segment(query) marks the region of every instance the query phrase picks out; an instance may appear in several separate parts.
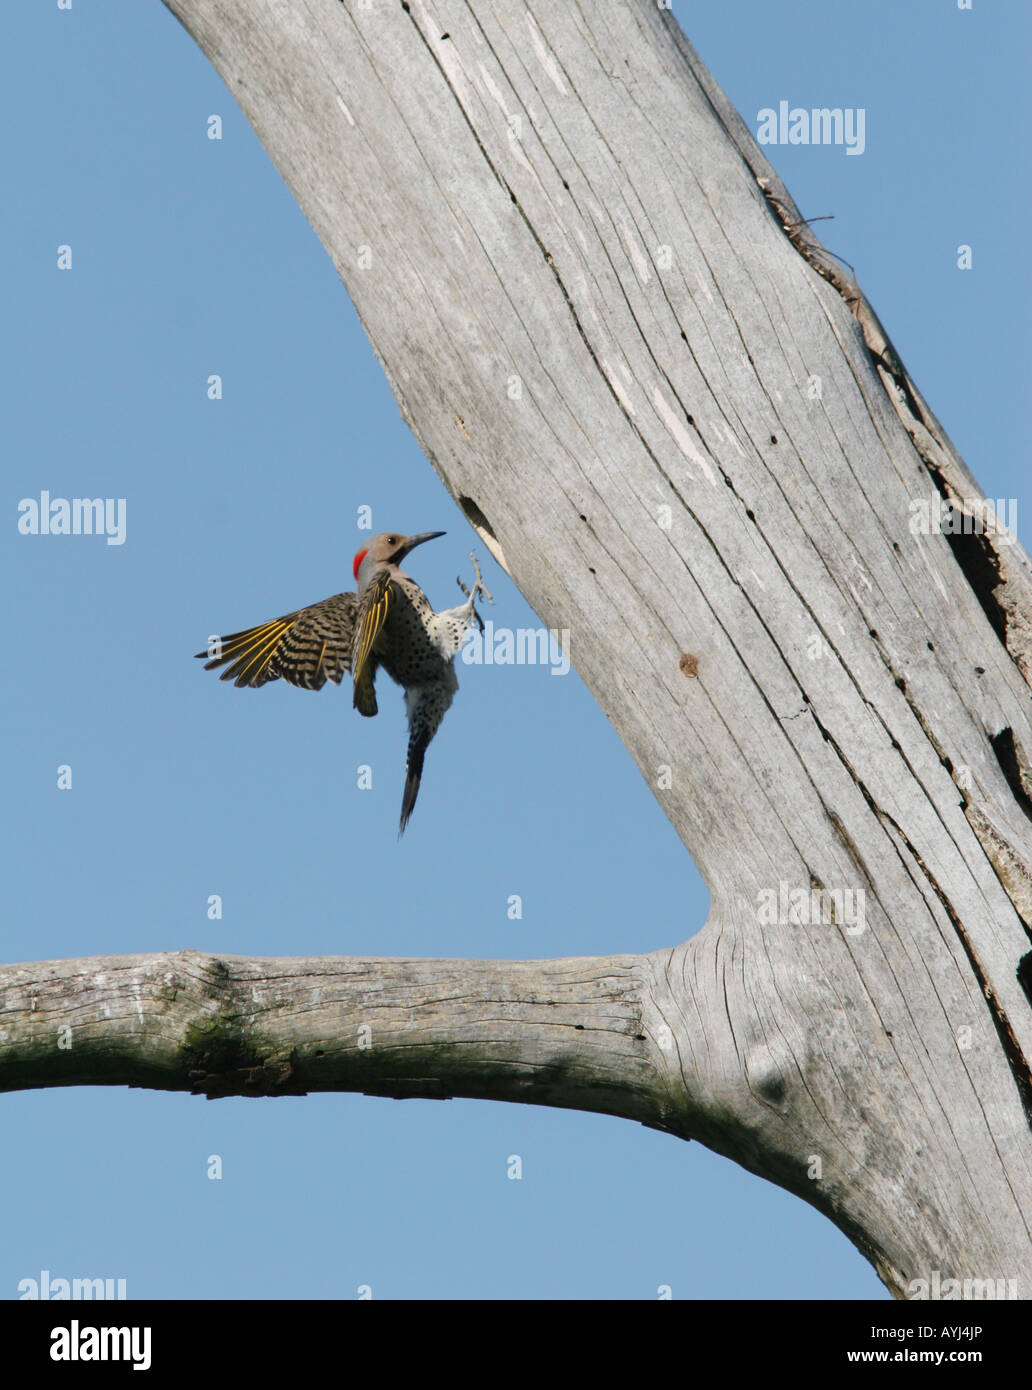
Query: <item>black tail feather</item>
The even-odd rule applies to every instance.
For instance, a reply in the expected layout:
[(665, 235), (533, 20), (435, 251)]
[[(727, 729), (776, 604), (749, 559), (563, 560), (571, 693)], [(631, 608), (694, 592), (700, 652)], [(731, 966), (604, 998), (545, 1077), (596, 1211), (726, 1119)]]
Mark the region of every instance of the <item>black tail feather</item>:
[(406, 769), (406, 775), (399, 829), (399, 838), (403, 834), (416, 802), (420, 785), (427, 742), (412, 740), (409, 747)]

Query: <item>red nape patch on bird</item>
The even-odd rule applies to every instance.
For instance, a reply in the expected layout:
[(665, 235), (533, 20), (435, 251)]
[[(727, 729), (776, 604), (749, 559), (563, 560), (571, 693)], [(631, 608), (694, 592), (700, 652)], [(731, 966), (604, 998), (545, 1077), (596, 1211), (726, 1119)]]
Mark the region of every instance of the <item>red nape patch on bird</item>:
[(353, 572), (357, 583), (359, 568), (363, 560), (368, 553), (368, 547), (356, 553), (353, 563)]

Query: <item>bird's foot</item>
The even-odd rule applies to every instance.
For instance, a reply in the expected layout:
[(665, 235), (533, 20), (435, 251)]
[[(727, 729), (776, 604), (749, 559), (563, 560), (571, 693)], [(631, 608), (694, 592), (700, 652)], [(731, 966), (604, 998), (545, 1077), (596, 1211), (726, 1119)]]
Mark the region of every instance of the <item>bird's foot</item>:
[(464, 595), (469, 599), (471, 614), (478, 626), (480, 632), (484, 633), (484, 623), (474, 605), (478, 592), (487, 602), (494, 603), (493, 597), (483, 581), (481, 573), (475, 552), (471, 551), (470, 556), (474, 570), (475, 578), (472, 590), (466, 586), (461, 577), (457, 577), (457, 582)]

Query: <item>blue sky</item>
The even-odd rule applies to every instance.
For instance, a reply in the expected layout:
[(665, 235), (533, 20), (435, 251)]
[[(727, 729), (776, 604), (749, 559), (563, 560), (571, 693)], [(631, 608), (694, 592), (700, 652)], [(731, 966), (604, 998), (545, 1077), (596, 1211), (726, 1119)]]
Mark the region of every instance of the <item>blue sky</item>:
[[(2, 216), (4, 455), (0, 564), (10, 604), (4, 683), (7, 960), (192, 949), (241, 954), (538, 957), (648, 950), (686, 938), (706, 919), (708, 892), (609, 724), (577, 678), (534, 666), (458, 667), (461, 689), (428, 755), (420, 801), (403, 842), (396, 839), (405, 743), (400, 693), (385, 689), (378, 720), (356, 718), (348, 689), (232, 691), (191, 660), (212, 632), (253, 624), (350, 586), (358, 507), (372, 507), (374, 529), (447, 530), (408, 565), (437, 607), (453, 605), (476, 543), (501, 627), (537, 626), (539, 621), (479, 544), (410, 435), (328, 257), (206, 58), (157, 0), (75, 0), (72, 11), (24, 3), (5, 16), (3, 92), (7, 195)], [(2, 1096), (0, 1299), (38, 1274), (126, 1278), (129, 1297), (353, 1298), (364, 1284), (378, 1297), (652, 1298), (667, 1284), (676, 1298), (886, 1298), (868, 1263), (812, 1208), (702, 1148), (612, 1118), (487, 1102), (395, 1102), (352, 1095), (212, 1102), (177, 1094), (83, 1087)], [(1022, 99), (1028, 64), (1029, 12), (1017, 4), (823, 6), (738, 2), (676, 5), (681, 25), (748, 123), (777, 103), (865, 108), (867, 148), (767, 147), (804, 215), (835, 214), (816, 228), (826, 245), (850, 261), (909, 369), (989, 496), (1020, 499), (1025, 486), (1028, 296)], [(52, 495), (126, 498), (126, 541), (18, 534), (17, 502), (46, 490)], [(958, 244), (973, 245), (973, 270), (956, 270)], [(223, 376), (224, 399), (206, 399), (211, 372)], [(73, 269), (56, 270), (58, 245), (73, 247)], [(222, 115), (224, 139), (205, 138), (210, 114)], [(223, 1180), (207, 1180), (208, 1155), (222, 1156)], [(373, 767), (373, 789), (357, 789), (358, 765)], [(522, 1156), (523, 1179), (507, 1179), (508, 1155)], [(208, 920), (208, 895), (222, 896), (223, 919)], [(72, 767), (72, 790), (57, 790), (57, 767)], [(522, 896), (522, 920), (507, 917), (509, 894)]]

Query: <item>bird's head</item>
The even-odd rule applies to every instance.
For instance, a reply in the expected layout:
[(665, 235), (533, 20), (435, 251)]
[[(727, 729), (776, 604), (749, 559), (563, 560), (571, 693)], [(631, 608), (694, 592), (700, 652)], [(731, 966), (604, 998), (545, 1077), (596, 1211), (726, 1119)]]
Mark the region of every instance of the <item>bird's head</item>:
[(385, 565), (399, 565), (412, 549), (429, 540), (442, 536), (445, 532), (430, 532), (408, 537), (397, 533), (382, 533), (372, 538), (368, 546), (358, 551), (354, 557), (353, 568), (354, 575), (357, 583), (359, 576), (359, 570), (368, 557), (370, 562), (366, 571)]

